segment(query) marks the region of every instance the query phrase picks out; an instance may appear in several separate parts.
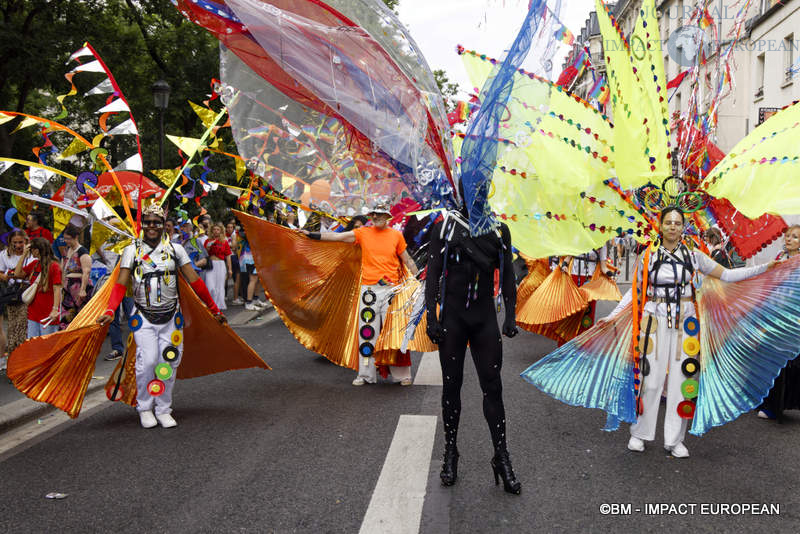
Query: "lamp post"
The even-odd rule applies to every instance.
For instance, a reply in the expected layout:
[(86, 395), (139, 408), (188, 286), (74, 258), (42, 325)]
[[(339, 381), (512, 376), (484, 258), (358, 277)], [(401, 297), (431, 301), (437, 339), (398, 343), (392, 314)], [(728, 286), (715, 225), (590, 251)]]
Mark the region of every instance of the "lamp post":
[(164, 125), (164, 113), (168, 105), (170, 90), (171, 90), (169, 84), (164, 80), (162, 79), (157, 81), (153, 84), (151, 89), (153, 94), (154, 102), (155, 107), (159, 110), (159, 169), (164, 167), (163, 159)]

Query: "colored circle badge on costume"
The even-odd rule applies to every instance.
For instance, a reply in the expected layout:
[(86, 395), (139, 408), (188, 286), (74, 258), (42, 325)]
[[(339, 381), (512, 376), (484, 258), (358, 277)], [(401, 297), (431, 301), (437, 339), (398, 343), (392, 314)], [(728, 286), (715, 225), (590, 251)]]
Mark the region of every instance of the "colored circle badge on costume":
[(655, 342), (652, 336), (648, 336), (646, 339), (646, 348), (644, 352), (646, 355), (650, 355), (653, 351), (655, 346)]
[(695, 409), (695, 403), (691, 401), (685, 400), (678, 404), (677, 411), (678, 415), (684, 419), (691, 419), (694, 417)]
[(171, 335), (171, 343), (176, 346), (180, 345), (181, 344), (183, 339), (182, 332), (179, 330), (175, 330)]
[(129, 318), (128, 324), (130, 331), (134, 332), (140, 329), (142, 325), (142, 317), (137, 314)]
[(116, 395), (112, 398), (116, 386), (113, 384), (106, 388), (106, 394), (107, 398), (111, 401), (117, 401), (121, 400), (123, 396), (123, 392), (122, 388), (117, 388)]
[(683, 347), (684, 352), (689, 356), (694, 356), (698, 354), (700, 349), (700, 345), (698, 339), (695, 337), (689, 337), (684, 340)]
[(173, 362), (177, 360), (180, 354), (178, 349), (174, 346), (168, 346), (163, 350), (162, 355), (163, 359), (167, 362)]
[(374, 350), (374, 345), (368, 342), (365, 342), (360, 345), (359, 350), (359, 351), (362, 356), (370, 356), (373, 354)]
[(640, 363), (641, 374), (644, 376), (648, 376), (650, 373), (650, 366), (649, 362), (647, 358), (642, 358), (641, 362)]
[(175, 327), (178, 329), (182, 329), (184, 325), (184, 318), (181, 312), (177, 312), (175, 315), (174, 320)]
[(147, 388), (148, 393), (152, 396), (159, 396), (164, 393), (165, 385), (162, 381), (158, 379), (154, 379), (148, 383)]
[(688, 317), (684, 322), (684, 330), (688, 336), (696, 336), (699, 332), (699, 321), (694, 317)]
[(586, 314), (582, 319), (581, 322), (581, 327), (586, 329), (591, 328), (592, 324), (593, 326), (593, 321), (591, 315)]
[(693, 379), (686, 379), (681, 385), (681, 392), (683, 396), (687, 399), (693, 399), (697, 397), (699, 390), (699, 385), (697, 381)]
[(370, 340), (374, 337), (375, 333), (375, 331), (373, 327), (368, 325), (364, 325), (360, 330), (360, 335), (362, 339), (366, 340)]
[(369, 306), (375, 303), (377, 299), (377, 296), (372, 290), (368, 289), (362, 294), (362, 300), (363, 304)]
[(156, 377), (162, 380), (168, 380), (172, 377), (173, 373), (173, 369), (167, 362), (163, 362), (156, 365), (154, 372)]
[(696, 374), (700, 367), (698, 359), (693, 358), (688, 358), (682, 362), (682, 371), (685, 377), (690, 377)]
[(373, 321), (375, 317), (375, 313), (374, 309), (370, 307), (367, 307), (362, 309), (360, 316), (362, 321), (366, 323), (369, 323)]

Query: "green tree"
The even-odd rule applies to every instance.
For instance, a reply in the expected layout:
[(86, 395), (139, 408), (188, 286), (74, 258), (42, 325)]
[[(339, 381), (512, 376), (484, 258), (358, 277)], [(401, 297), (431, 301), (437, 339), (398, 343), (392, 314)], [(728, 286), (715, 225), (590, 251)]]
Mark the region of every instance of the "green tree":
[(434, 79), (441, 93), (445, 103), (445, 106), (448, 112), (452, 111), (455, 106), (456, 95), (458, 94), (459, 88), (458, 84), (450, 81), (446, 73), (443, 69), (437, 69), (433, 71)]

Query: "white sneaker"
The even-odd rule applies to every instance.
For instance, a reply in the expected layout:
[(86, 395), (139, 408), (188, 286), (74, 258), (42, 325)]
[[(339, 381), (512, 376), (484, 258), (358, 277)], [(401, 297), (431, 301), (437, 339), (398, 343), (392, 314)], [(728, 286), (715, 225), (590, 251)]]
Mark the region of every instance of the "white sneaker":
[(177, 426), (177, 423), (173, 417), (169, 414), (161, 414), (155, 416), (163, 428), (172, 428)]
[(352, 381), (352, 385), (355, 386), (362, 386), (366, 384), (366, 383), (365, 379), (361, 377), (358, 377)]
[(411, 386), (413, 383), (411, 378), (404, 378), (398, 383), (402, 386)]
[(268, 303), (264, 301), (262, 301), (258, 299), (254, 299), (253, 302), (259, 309), (262, 309), (268, 306)]
[(244, 303), (243, 299), (241, 297), (237, 297), (231, 301), (231, 305), (243, 305)]
[(247, 303), (244, 306), (245, 310), (250, 311), (257, 311), (261, 309), (252, 301)]
[(673, 457), (678, 458), (689, 458), (689, 451), (682, 442), (681, 442), (676, 445), (671, 447), (665, 447), (667, 451), (669, 451)]
[(638, 438), (631, 436), (627, 445), (628, 450), (636, 452), (644, 452), (645, 449), (645, 445), (644, 441)]
[(148, 410), (139, 412), (141, 426), (144, 428), (151, 428), (156, 427), (158, 423), (152, 411)]

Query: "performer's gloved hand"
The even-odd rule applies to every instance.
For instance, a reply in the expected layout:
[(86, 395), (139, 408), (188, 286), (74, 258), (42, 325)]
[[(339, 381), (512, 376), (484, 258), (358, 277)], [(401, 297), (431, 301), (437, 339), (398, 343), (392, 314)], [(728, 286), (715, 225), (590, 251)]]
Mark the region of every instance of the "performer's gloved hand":
[(504, 322), (502, 333), (507, 337), (512, 338), (518, 334), (519, 330), (516, 324), (515, 316), (507, 316)]
[(441, 324), (437, 318), (432, 314), (428, 312), (427, 321), (427, 334), (431, 341), (437, 345), (441, 343), (443, 339), (444, 335), (444, 331)]

